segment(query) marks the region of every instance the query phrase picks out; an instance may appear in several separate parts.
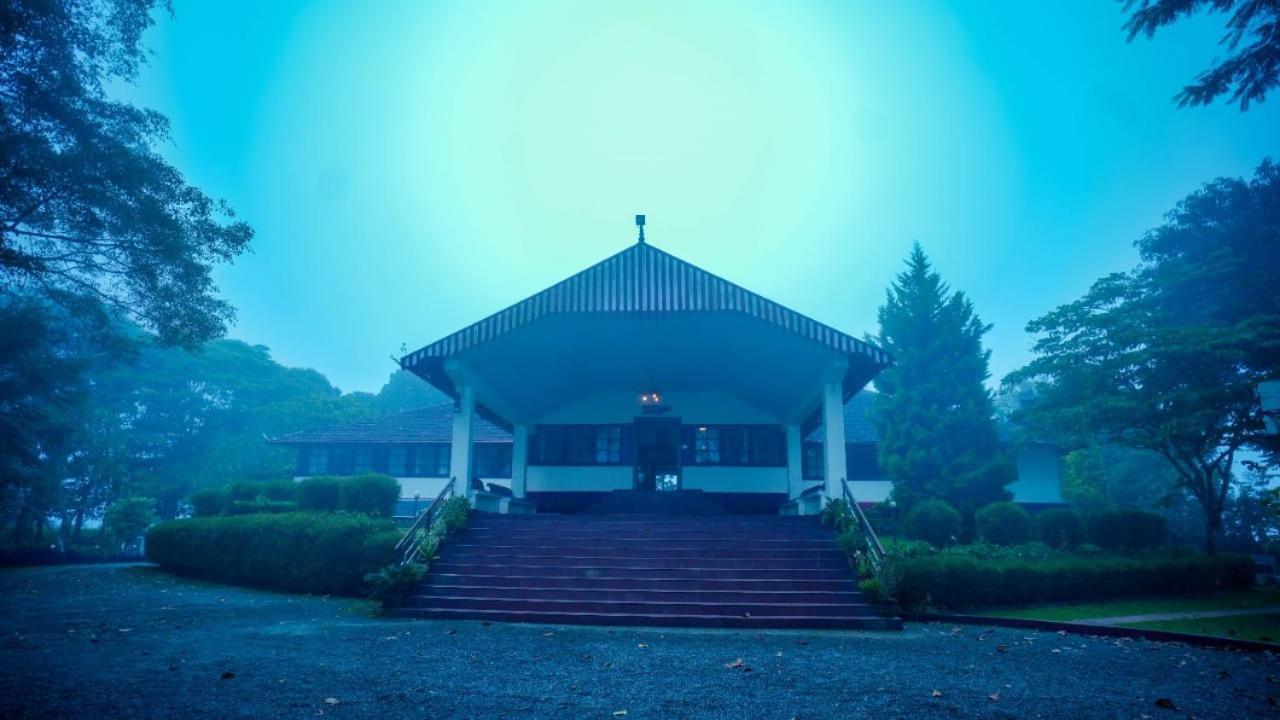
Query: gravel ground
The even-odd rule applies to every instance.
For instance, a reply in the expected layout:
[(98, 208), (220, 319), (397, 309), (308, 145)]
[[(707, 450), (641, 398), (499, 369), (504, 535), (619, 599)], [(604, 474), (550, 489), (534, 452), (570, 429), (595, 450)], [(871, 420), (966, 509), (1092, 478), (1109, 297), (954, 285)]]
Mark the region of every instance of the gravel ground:
[(923, 718), (1221, 718), (1280, 717), (1280, 657), (1123, 640), (1099, 639), (993, 628), (911, 625), (902, 633), (624, 629), (391, 620), (377, 617), (370, 603), (257, 592), (184, 580), (141, 566), (112, 565), (0, 570), (0, 717), (144, 717), (523, 718)]

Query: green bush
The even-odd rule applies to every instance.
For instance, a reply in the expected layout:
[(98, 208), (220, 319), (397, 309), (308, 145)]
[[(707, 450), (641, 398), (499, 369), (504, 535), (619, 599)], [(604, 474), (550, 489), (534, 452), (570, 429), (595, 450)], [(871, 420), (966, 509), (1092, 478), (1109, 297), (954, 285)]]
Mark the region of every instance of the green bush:
[(391, 517), (394, 513), (394, 507), (400, 495), (400, 486), (394, 478), (379, 474), (364, 474), (341, 478), (339, 509), (349, 512)]
[(286, 502), (296, 501), (296, 483), (289, 479), (267, 481), (238, 481), (227, 485), (227, 498), (229, 503), (242, 502), (252, 502), (261, 497), (269, 501)]
[(223, 515), (243, 515), (264, 513), (269, 514), (292, 512), (298, 511), (297, 502), (272, 500), (260, 495), (252, 500), (238, 500), (232, 501), (224, 508)]
[(152, 498), (132, 497), (113, 502), (106, 508), (104, 518), (104, 528), (116, 542), (128, 543), (140, 538), (150, 525), (154, 522), (156, 501)]
[(1096, 514), (1089, 517), (1087, 523), (1087, 532), (1089, 541), (1107, 550), (1127, 549), (1135, 550), (1159, 546), (1165, 543), (1167, 537), (1166, 522), (1163, 516), (1157, 513), (1130, 509), (1124, 509)]
[(230, 517), (211, 517), (172, 521), (153, 526), (147, 535), (146, 557), (168, 571), (208, 580), (290, 592), (358, 596), (365, 576), (390, 562), (400, 534), (391, 522), (354, 514), (297, 512), (284, 514), (259, 514)]
[(821, 524), (831, 526), (838, 534), (843, 532), (856, 522), (853, 512), (843, 499), (838, 499), (830, 502), (819, 512), (819, 519)]
[(449, 536), (461, 530), (466, 524), (470, 510), (470, 505), (467, 499), (461, 496), (453, 496), (444, 502), (436, 522), (443, 522), (445, 530), (445, 537)]
[(987, 542), (1004, 546), (1014, 545), (1027, 542), (1032, 539), (1032, 519), (1024, 509), (1012, 502), (995, 502), (980, 508), (975, 515), (975, 525), (978, 536)]
[(227, 491), (223, 488), (207, 488), (196, 492), (191, 495), (190, 500), (194, 517), (210, 517), (223, 514), (228, 504)]
[(929, 499), (916, 504), (907, 515), (906, 528), (908, 536), (914, 539), (923, 540), (939, 547), (944, 547), (954, 542), (960, 531), (960, 515), (948, 502), (936, 499)]
[(1038, 561), (1015, 559), (991, 561), (948, 552), (927, 557), (890, 559), (892, 566), (883, 577), (893, 578), (892, 586), (883, 590), (905, 608), (958, 610), (993, 606), (1095, 600), (1138, 595), (1198, 593), (1247, 587), (1253, 580), (1253, 562), (1248, 556), (1227, 554), (1175, 556), (1167, 555), (1083, 558), (1075, 557)]
[(299, 509), (304, 510), (327, 512), (337, 511), (340, 506), (342, 478), (330, 476), (318, 476), (306, 478), (297, 483), (297, 500)]
[(385, 566), (377, 572), (367, 574), (364, 579), (369, 588), (368, 595), (372, 598), (383, 602), (385, 607), (398, 607), (407, 596), (426, 574), (427, 566), (413, 563), (400, 564), (393, 563)]
[(1084, 539), (1084, 526), (1080, 514), (1068, 508), (1052, 508), (1041, 512), (1035, 518), (1039, 537), (1041, 541), (1052, 547), (1077, 547)]

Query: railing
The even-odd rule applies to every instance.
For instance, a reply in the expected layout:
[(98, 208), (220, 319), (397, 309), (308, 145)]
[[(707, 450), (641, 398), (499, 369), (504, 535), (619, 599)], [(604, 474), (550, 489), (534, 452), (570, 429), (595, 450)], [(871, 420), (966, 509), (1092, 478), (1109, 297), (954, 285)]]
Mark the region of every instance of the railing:
[(852, 493), (847, 478), (841, 479), (844, 500), (855, 518), (866, 547), (868, 560), (875, 575), (879, 575), (884, 563), (885, 551), (878, 537)]
[[(425, 531), (428, 531), (445, 500), (450, 495), (457, 479), (452, 477), (428, 507), (417, 516), (404, 535), (396, 545), (394, 551), (401, 565), (407, 564), (414, 559), (425, 537)], [(419, 531), (423, 531), (423, 537), (419, 538)]]

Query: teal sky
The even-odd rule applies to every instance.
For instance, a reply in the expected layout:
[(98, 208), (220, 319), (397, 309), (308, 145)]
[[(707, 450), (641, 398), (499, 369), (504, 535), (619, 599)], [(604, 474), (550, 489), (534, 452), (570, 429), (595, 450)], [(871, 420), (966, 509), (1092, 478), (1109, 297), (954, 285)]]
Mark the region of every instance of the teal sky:
[(257, 230), (253, 253), (216, 272), (221, 291), (240, 311), (232, 336), (271, 347), (279, 362), (317, 368), (345, 390), (377, 390), (403, 343), (413, 350), (634, 243), (633, 214), (647, 212), (653, 244), (855, 336), (875, 329), (875, 310), (914, 240), (920, 241), (946, 280), (972, 297), (982, 317), (996, 326), (989, 337), (996, 379), (1028, 360), (1027, 320), (1080, 295), (1095, 278), (1134, 263), (1133, 240), (1191, 190), (1219, 175), (1248, 175), (1265, 155), (1280, 156), (1280, 97), (1244, 113), (1229, 105), (1179, 110), (1169, 99), (1220, 51), (1221, 18), (1209, 16), (1170, 29), (1152, 41), (1125, 42), (1119, 5), (1111, 0), (823, 2), (288, 2), (175, 0), (176, 18), (162, 18), (146, 39), (155, 56), (127, 96), (169, 116), (174, 132), (165, 154), (207, 193), (227, 199)]

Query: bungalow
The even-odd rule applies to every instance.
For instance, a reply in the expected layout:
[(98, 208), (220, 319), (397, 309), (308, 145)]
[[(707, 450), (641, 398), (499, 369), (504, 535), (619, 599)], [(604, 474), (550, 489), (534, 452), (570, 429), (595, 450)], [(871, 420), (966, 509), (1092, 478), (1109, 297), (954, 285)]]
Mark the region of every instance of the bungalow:
[[(271, 441), (298, 449), (297, 477), (377, 471), (397, 477), (404, 491), (401, 514), (411, 515), (455, 477), (454, 493), (468, 493), (477, 507), (502, 511), (573, 512), (616, 496), (638, 508), (651, 506), (654, 495), (689, 490), (733, 513), (811, 514), (825, 499), (842, 497), (844, 479), (862, 505), (886, 500), (890, 487), (876, 463), (876, 434), (866, 416), (873, 394), (863, 388), (891, 360), (873, 345), (794, 312), (645, 243), (641, 216), (641, 241), (592, 267), (472, 325), (402, 357), (399, 364), (447, 394), (453, 401), (341, 427), (297, 433)], [(1046, 446), (1027, 446), (1019, 452), (1015, 501), (1036, 504), (1060, 502), (1057, 453)]]

